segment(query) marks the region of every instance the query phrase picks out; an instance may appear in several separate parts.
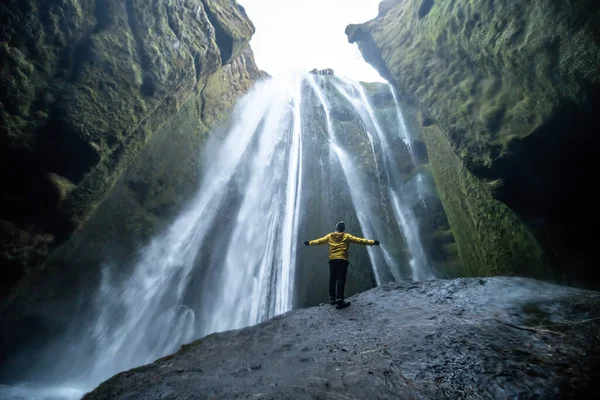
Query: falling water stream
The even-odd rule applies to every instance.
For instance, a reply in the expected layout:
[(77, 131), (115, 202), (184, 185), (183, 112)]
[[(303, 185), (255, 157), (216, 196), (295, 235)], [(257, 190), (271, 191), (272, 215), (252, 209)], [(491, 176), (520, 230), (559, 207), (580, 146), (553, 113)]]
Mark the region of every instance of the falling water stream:
[[(118, 278), (118, 267), (107, 263), (103, 268), (101, 284), (95, 295), (94, 306), (85, 317), (73, 320), (78, 328), (49, 345), (39, 357), (41, 363), (25, 375), (24, 382), (36, 382), (0, 388), (0, 398), (78, 398), (115, 373), (148, 363), (178, 350), (181, 345), (212, 333), (250, 326), (292, 309), (294, 305), (294, 288), (302, 223), (312, 224), (303, 220), (302, 200), (310, 201), (310, 188), (326, 187), (318, 178), (305, 176), (309, 164), (318, 162), (326, 168), (342, 167), (339, 173), (349, 190), (351, 203), (364, 237), (381, 239), (382, 247), (368, 247), (369, 257), (377, 285), (409, 277), (416, 280), (432, 278), (433, 274), (419, 238), (418, 224), (411, 207), (418, 199), (398, 174), (397, 156), (391, 150), (390, 142), (399, 138), (410, 147), (410, 139), (396, 96), (393, 92), (398, 130), (383, 129), (361, 83), (337, 77), (323, 77), (299, 72), (258, 82), (238, 103), (232, 115), (233, 122), (225, 138), (213, 135), (204, 155), (203, 179), (195, 196), (170, 226), (143, 249), (128, 278)], [(365, 130), (377, 176), (377, 191), (369, 192), (351, 152), (344, 144), (343, 132), (338, 132), (331, 115), (333, 105), (342, 103), (354, 110)], [(306, 147), (322, 138), (309, 127), (307, 112), (321, 106), (326, 124), (326, 158), (313, 161)], [(408, 260), (400, 260), (389, 252), (395, 243), (388, 239), (391, 224), (401, 233), (409, 254)], [(390, 214), (381, 210), (384, 202), (389, 203)]]
[[(387, 179), (385, 186), (392, 201), (393, 210), (397, 220), (400, 224), (402, 232), (407, 242), (411, 258), (409, 262), (412, 272), (411, 276), (413, 280), (419, 280), (428, 279), (433, 277), (425, 252), (419, 238), (419, 232), (417, 220), (410, 206), (412, 204), (411, 197), (415, 197), (415, 193), (403, 191), (402, 178), (398, 176), (399, 167), (398, 158), (392, 151), (387, 134), (381, 127), (376, 117), (363, 86), (355, 82), (338, 78), (342, 83), (335, 82), (334, 86), (349, 101), (365, 123), (372, 126), (377, 136), (379, 146), (375, 151), (379, 150), (384, 162), (385, 175)], [(393, 94), (399, 123), (398, 132), (403, 142), (408, 143), (407, 130), (395, 94)], [(412, 151), (412, 146), (408, 146), (410, 153), (414, 163), (414, 155)]]

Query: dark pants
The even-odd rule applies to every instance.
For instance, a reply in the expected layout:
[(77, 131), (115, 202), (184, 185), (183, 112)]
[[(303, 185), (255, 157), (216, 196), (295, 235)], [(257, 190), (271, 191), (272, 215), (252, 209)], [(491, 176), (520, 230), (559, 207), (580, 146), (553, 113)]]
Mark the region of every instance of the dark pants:
[[(344, 300), (344, 291), (346, 280), (347, 271), (349, 263), (347, 260), (339, 259), (333, 259), (329, 260), (330, 270), (329, 291), (329, 295), (331, 300)], [(336, 291), (336, 281), (337, 283), (337, 294)]]

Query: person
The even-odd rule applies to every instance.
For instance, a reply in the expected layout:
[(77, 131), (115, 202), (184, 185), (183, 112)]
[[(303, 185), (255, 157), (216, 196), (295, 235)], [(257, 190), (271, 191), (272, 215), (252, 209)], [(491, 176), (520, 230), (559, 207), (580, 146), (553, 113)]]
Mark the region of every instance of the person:
[(330, 304), (335, 305), (337, 309), (348, 307), (351, 303), (344, 300), (344, 293), (347, 271), (349, 263), (348, 258), (348, 248), (351, 243), (365, 245), (379, 245), (380, 241), (366, 239), (357, 237), (345, 232), (345, 223), (341, 221), (336, 224), (336, 231), (332, 232), (321, 238), (310, 241), (305, 241), (304, 244), (308, 246), (329, 244), (329, 261), (330, 269), (329, 290)]

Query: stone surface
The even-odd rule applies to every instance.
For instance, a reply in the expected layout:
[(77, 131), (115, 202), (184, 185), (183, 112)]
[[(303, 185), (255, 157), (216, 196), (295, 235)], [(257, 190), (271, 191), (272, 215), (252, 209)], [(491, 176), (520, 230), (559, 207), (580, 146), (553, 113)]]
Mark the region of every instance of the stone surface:
[[(0, 297), (4, 297), (17, 283), (27, 281), (37, 274), (51, 254), (87, 221), (125, 170), (165, 122), (201, 94), (214, 73), (220, 71), (221, 78), (252, 63), (250, 54), (242, 54), (255, 29), (244, 11), (235, 1), (201, 0), (148, 2), (139, 0), (118, 1), (114, 0), (22, 1), (10, 0), (0, 5), (0, 27), (2, 63), (0, 70), (0, 175), (4, 188), (0, 197), (0, 261), (2, 265)], [(222, 105), (231, 102), (246, 86), (242, 84), (227, 93)], [(225, 108), (211, 117), (211, 122), (218, 120)], [(209, 96), (217, 97), (219, 83)], [(256, 67), (252, 66), (247, 73), (253, 74)]]
[(600, 324), (597, 313), (600, 302), (600, 293), (563, 287), (524, 278), (488, 278), (396, 283), (377, 288), (351, 298), (352, 306), (343, 310), (327, 305), (292, 311), (256, 326), (234, 331), (214, 334), (183, 347), (178, 353), (158, 360), (151, 364), (120, 373), (99, 386), (83, 399), (215, 399), (219, 398), (258, 399), (319, 399), (323, 398), (416, 399), (546, 398), (587, 399), (598, 391), (600, 340), (597, 335)]
[[(443, 134), (450, 147), (471, 174), (483, 184), (472, 186), (469, 196), (493, 198), (507, 205), (506, 213), (515, 213), (507, 219), (524, 223), (512, 239), (502, 233), (505, 219), (486, 213), (476, 216), (470, 238), (476, 238), (478, 251), (488, 253), (509, 252), (521, 245), (517, 243), (529, 230), (546, 255), (546, 273), (561, 281), (582, 286), (599, 286), (594, 240), (585, 232), (597, 229), (588, 214), (595, 208), (590, 181), (599, 138), (595, 131), (595, 115), (599, 108), (600, 66), (600, 12), (593, 0), (557, 2), (552, 0), (482, 1), (388, 0), (382, 4), (378, 18), (361, 25), (349, 25), (346, 31), (351, 42), (356, 42), (367, 60), (424, 114), (424, 125), (439, 125), (436, 135)], [(433, 171), (439, 182), (444, 174), (439, 166), (455, 164), (454, 157), (440, 161)], [(486, 217), (498, 221), (499, 230), (485, 232), (477, 227), (486, 224)], [(496, 237), (504, 236), (506, 240), (488, 246), (479, 238), (490, 234)], [(515, 264), (500, 262), (501, 268), (486, 273), (508, 273), (517, 268)], [(443, 198), (469, 202), (450, 188)], [(465, 187), (466, 181), (455, 175), (448, 187)], [(522, 255), (528, 260), (537, 250), (533, 243)], [(470, 244), (458, 242), (465, 255)], [(469, 268), (482, 271), (484, 267), (474, 264)], [(475, 260), (475, 255), (471, 254), (464, 258)]]

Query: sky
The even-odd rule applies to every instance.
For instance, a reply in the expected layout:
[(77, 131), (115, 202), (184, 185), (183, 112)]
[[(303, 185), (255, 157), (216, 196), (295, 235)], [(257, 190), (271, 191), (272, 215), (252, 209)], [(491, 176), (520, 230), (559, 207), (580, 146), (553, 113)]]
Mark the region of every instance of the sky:
[(259, 68), (274, 76), (290, 69), (299, 69), (306, 70), (332, 68), (337, 75), (344, 75), (360, 81), (384, 81), (374, 68), (365, 62), (356, 44), (349, 44), (344, 30), (348, 24), (365, 22), (376, 17), (380, 0), (238, 0), (256, 27), (256, 32), (251, 41), (251, 45)]

